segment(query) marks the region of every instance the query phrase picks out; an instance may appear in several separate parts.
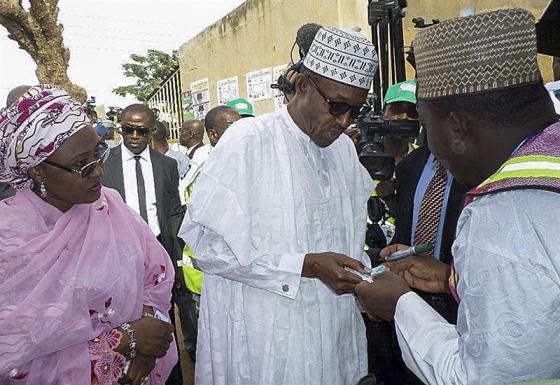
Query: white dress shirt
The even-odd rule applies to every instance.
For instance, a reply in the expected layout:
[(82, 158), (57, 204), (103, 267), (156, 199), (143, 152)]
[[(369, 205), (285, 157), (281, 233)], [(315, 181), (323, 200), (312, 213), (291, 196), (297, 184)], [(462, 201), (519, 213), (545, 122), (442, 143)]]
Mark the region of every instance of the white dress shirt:
[(417, 295), (411, 292), (401, 297), (397, 304), (395, 316), (396, 331), (405, 363), (425, 384), (450, 385), (499, 385), (531, 380), (560, 378), (560, 241), (558, 235), (560, 220), (560, 194), (541, 190), (515, 190), (482, 197), (471, 203), (464, 209), (458, 222), (456, 239), (453, 246), (455, 266), (459, 276), (458, 293), (461, 299), (456, 326), (448, 323)]
[(285, 108), (278, 112), (236, 122), (226, 131), (202, 168), (188, 205), (188, 210), (179, 234), (195, 252), (197, 264), (205, 273), (201, 299), (195, 376), (197, 385), (252, 385), (271, 384), (294, 385), (355, 385), (367, 372), (367, 349), (364, 323), (353, 294), (337, 295), (319, 279), (303, 278), (301, 274), (305, 253), (327, 251), (340, 252), (370, 265), (363, 252), (368, 199), (373, 188), (370, 176), (359, 163), (356, 151), (350, 139), (343, 134), (328, 148), (318, 148), (298, 127)]
[[(187, 174), (184, 179), (186, 186), (190, 185), (206, 161), (208, 157), (210, 152), (211, 146), (209, 143), (198, 148), (195, 152), (190, 162), (189, 167)], [(191, 148), (188, 153), (190, 153)]]
[(555, 81), (557, 82), (550, 82), (545, 85), (545, 87), (549, 93), (554, 105), (556, 113), (560, 114), (560, 81)]
[[(145, 185), (146, 197), (146, 203), (148, 223), (155, 236), (160, 235), (160, 230), (157, 213), (155, 187), (152, 165), (149, 146), (140, 155), (141, 157), (140, 162)], [(127, 205), (140, 215), (137, 186), (136, 169), (136, 162), (133, 153), (121, 144), (122, 152), (123, 172), (124, 178), (125, 198)]]

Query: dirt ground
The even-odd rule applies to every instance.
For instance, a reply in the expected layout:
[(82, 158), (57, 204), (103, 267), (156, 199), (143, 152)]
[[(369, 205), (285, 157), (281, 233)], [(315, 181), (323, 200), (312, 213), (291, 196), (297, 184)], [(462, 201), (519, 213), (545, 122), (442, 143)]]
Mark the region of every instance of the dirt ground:
[(194, 385), (194, 367), (192, 362), (188, 354), (184, 348), (183, 339), (181, 328), (179, 322), (179, 317), (175, 317), (178, 323), (176, 327), (177, 332), (178, 336), (180, 352), (179, 351), (180, 358), (183, 377), (183, 385)]

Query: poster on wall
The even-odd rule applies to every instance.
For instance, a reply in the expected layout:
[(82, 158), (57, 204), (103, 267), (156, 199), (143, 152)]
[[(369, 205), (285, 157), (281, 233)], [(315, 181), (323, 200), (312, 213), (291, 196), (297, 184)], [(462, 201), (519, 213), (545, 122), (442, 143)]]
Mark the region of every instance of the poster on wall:
[(192, 97), (193, 108), (195, 119), (202, 119), (210, 109), (210, 101), (209, 86), (208, 77), (191, 83), (190, 88), (191, 93)]
[(190, 90), (189, 90), (182, 93), (183, 116), (184, 121), (195, 119), (195, 112), (194, 114), (192, 95)]
[(210, 102), (204, 102), (206, 103), (199, 104), (194, 107), (194, 111), (195, 119), (204, 119), (204, 118), (209, 111), (210, 109)]
[(217, 95), (218, 105), (225, 105), (231, 100), (239, 98), (239, 90), (238, 77), (236, 76), (217, 81)]
[[(277, 110), (281, 109), (284, 105), (284, 96), (282, 92), (277, 89), (273, 89), (274, 106), (276, 111)], [(272, 82), (276, 83), (280, 75), (284, 74), (285, 70), (286, 72), (287, 66), (285, 65), (280, 65), (273, 67), (273, 69)]]
[(191, 87), (190, 88), (192, 95), (193, 100), (193, 104), (197, 105), (198, 104), (202, 104), (210, 101), (209, 90), (209, 86), (208, 77), (191, 83)]
[(272, 90), (270, 86), (272, 82), (272, 68), (267, 68), (251, 72), (246, 74), (247, 92), (247, 98), (251, 101), (257, 101), (269, 99), (272, 97)]

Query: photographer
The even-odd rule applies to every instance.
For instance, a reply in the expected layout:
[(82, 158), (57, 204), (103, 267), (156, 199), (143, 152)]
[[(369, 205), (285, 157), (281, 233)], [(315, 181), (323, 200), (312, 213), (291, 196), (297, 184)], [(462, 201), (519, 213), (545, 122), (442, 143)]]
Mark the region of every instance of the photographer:
[[(383, 119), (391, 121), (402, 120), (418, 120), (418, 113), (416, 107), (416, 84), (413, 80), (408, 80), (389, 87), (385, 96), (384, 103)], [(387, 134), (383, 136), (383, 148), (385, 153), (393, 157), (396, 165), (398, 165), (404, 159), (406, 155), (412, 152), (416, 147), (411, 141), (410, 137), (394, 134)], [(395, 191), (397, 187), (397, 183), (396, 178), (388, 181), (381, 181), (377, 184), (375, 192), (385, 203), (392, 213), (396, 213), (397, 209)]]

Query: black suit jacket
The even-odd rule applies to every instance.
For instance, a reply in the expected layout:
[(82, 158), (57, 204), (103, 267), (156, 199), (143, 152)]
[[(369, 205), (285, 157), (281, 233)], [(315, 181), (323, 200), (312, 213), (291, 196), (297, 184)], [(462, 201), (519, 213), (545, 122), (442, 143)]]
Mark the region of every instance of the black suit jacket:
[[(177, 165), (175, 160), (150, 149), (150, 153), (152, 165), (155, 188), (157, 214), (160, 231), (159, 240), (174, 262), (182, 258), (182, 246), (177, 236), (182, 220), (184, 213), (180, 201), (178, 187), (179, 175), (178, 177)], [(119, 146), (110, 150), (110, 154), (104, 166), (104, 174), (102, 182), (104, 186), (117, 190), (123, 199), (126, 200), (125, 196), (124, 177), (122, 163), (122, 148)]]
[[(395, 235), (392, 242), (409, 245), (412, 231), (413, 204), (417, 185), (420, 179), (422, 172), (430, 154), (428, 148), (424, 145), (415, 150), (399, 163), (396, 169), (396, 177), (398, 184), (396, 195), (396, 203), (397, 207)], [(464, 186), (454, 179), (452, 183), (447, 205), (440, 252), (440, 260), (448, 264), (452, 263), (451, 247), (454, 241), (457, 222), (462, 209), (464, 196), (468, 192), (468, 188)], [(457, 304), (450, 295), (432, 296), (425, 293), (419, 293), (445, 318), (452, 323), (456, 321)], [(441, 303), (434, 306), (434, 298)]]

